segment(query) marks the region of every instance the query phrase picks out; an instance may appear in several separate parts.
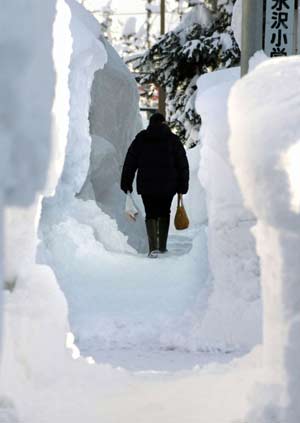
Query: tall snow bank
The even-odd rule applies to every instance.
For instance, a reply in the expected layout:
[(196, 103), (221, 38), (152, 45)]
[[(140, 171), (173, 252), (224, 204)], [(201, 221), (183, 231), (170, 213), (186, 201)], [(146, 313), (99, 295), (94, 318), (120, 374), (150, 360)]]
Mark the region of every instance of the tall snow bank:
[[(88, 100), (81, 94), (90, 88), (95, 70), (105, 63), (106, 57), (104, 47), (96, 39), (90, 43), (88, 35), (81, 25), (73, 22), (70, 33), (71, 10), (63, 0), (57, 0), (42, 5), (38, 2), (31, 6), (25, 4), (20, 15), (21, 5), (5, 4), (1, 12), (1, 51), (5, 59), (5, 72), (1, 72), (0, 85), (6, 100), (5, 109), (0, 115), (5, 117), (1, 122), (1, 163), (5, 172), (5, 187), (1, 186), (1, 196), (10, 207), (6, 209), (5, 242), (5, 264), (7, 287), (5, 294), (4, 345), (1, 366), (0, 391), (4, 396), (0, 398), (0, 421), (44, 422), (59, 421), (65, 415), (67, 421), (95, 416), (97, 409), (91, 411), (85, 406), (84, 395), (90, 385), (89, 381), (92, 370), (84, 360), (74, 362), (65, 346), (65, 340), (68, 329), (66, 302), (50, 267), (35, 264), (37, 231), (42, 195), (52, 195), (62, 171), (69, 127), (80, 114), (77, 104), (82, 104), (86, 109), (86, 122), (88, 114)], [(81, 182), (74, 171), (72, 175), (72, 161), (68, 160), (64, 170), (64, 179), (69, 180), (74, 191)], [(69, 118), (69, 92), (79, 86), (83, 87), (75, 103), (71, 97), (70, 123)], [(74, 356), (78, 355), (73, 344), (69, 341)], [(12, 397), (18, 411), (16, 413), (12, 403), (7, 397)], [(71, 74), (69, 79), (69, 66), (72, 52)], [(17, 19), (21, 20), (18, 25), (10, 25)], [(87, 156), (87, 163), (83, 163), (87, 170), (89, 161)], [(76, 131), (71, 141), (76, 141)], [(73, 382), (78, 388), (71, 389)], [(93, 398), (92, 388), (89, 397)]]
[(198, 82), (197, 112), (202, 116), (203, 122), (200, 134), (202, 144), (199, 176), (206, 193), (208, 220), (208, 254), (212, 281), (212, 293), (209, 300), (209, 305), (201, 325), (202, 340), (210, 347), (225, 350), (250, 348), (260, 340), (260, 329), (261, 325), (260, 310), (259, 268), (255, 250), (254, 239), (250, 231), (251, 227), (255, 224), (255, 219), (252, 213), (245, 209), (240, 190), (229, 159), (228, 143), (229, 131), (227, 109), (227, 101), (230, 90), (239, 75), (239, 69), (235, 68), (203, 75)]
[(128, 147), (142, 127), (141, 117), (139, 111), (139, 96), (136, 82), (127, 67), (114, 49), (103, 36), (99, 36), (108, 54), (107, 62), (103, 69), (96, 72), (92, 87), (90, 113), (89, 117), (92, 140), (92, 147), (89, 171), (84, 185), (79, 196), (84, 199), (95, 199), (101, 209), (117, 222), (119, 228), (128, 238), (129, 244), (140, 252), (146, 251), (146, 236), (143, 218), (139, 219), (134, 225), (126, 220), (124, 213), (125, 196), (120, 190), (121, 170)]
[[(52, 36), (36, 37), (37, 33), (51, 33), (55, 12), (55, 2), (48, 2), (43, 13), (40, 6), (30, 7), (25, 11), (18, 31), (12, 28), (9, 16), (19, 15), (19, 4), (5, 5), (1, 15), (1, 55), (3, 59), (3, 68), (1, 74), (1, 94), (2, 98), (1, 107), (2, 125), (1, 157), (4, 163), (1, 167), (5, 192), (5, 204), (13, 206), (5, 211), (6, 226), (5, 235), (6, 240), (5, 271), (5, 280), (11, 282), (16, 278), (19, 269), (26, 260), (25, 256), (33, 258), (35, 245), (34, 235), (34, 228), (39, 202), (35, 195), (43, 190), (46, 182), (48, 163), (51, 145), (50, 129), (51, 123), (49, 112), (52, 107), (55, 86), (54, 82), (55, 74), (51, 56), (46, 51), (52, 51)], [(28, 240), (26, 252), (19, 244), (24, 245)], [(17, 206), (30, 206), (26, 209), (14, 208)], [(31, 78), (35, 81), (33, 85)], [(34, 202), (34, 206), (29, 205)]]
[[(59, 106), (56, 100), (58, 92), (64, 92), (63, 86), (67, 76), (68, 49), (66, 49), (60, 63), (58, 50), (54, 48), (52, 57), (53, 40), (52, 33), (60, 32), (60, 17), (63, 12), (61, 1), (57, 3), (57, 11), (55, 1), (50, 1), (45, 4), (35, 2), (33, 6), (22, 1), (17, 3), (7, 2), (1, 6), (0, 27), (0, 48), (3, 64), (0, 79), (0, 88), (2, 99), (0, 110), (1, 121), (0, 130), (0, 168), (2, 185), (0, 191), (0, 213), (1, 217), (0, 240), (1, 251), (3, 242), (2, 221), (3, 206), (5, 206), (5, 258), (4, 263), (6, 287), (18, 291), (22, 276), (26, 273), (37, 279), (40, 274), (38, 269), (33, 266), (36, 241), (35, 231), (39, 212), (40, 196), (43, 192), (51, 190), (59, 165), (49, 167), (49, 155), (58, 160), (60, 149), (55, 154), (50, 151), (60, 140), (51, 135), (51, 129), (56, 136), (58, 131), (63, 132), (62, 126), (54, 123), (54, 116)], [(3, 358), (1, 365), (1, 392), (9, 393), (8, 385), (16, 366), (16, 355), (22, 356), (21, 350), (17, 350), (15, 343), (9, 344), (7, 326), (12, 314), (15, 314), (14, 339), (18, 337), (16, 329), (21, 328), (24, 320), (15, 308), (8, 305), (14, 303), (16, 296), (6, 292), (5, 319)], [(15, 421), (17, 417), (12, 402), (7, 399), (0, 398), (0, 421)], [(65, 41), (68, 48), (67, 24), (65, 20)], [(60, 111), (64, 110), (67, 102), (61, 101)], [(29, 287), (26, 294), (28, 298), (32, 295)], [(0, 266), (1, 280), (3, 275), (2, 265)], [(0, 303), (0, 311), (2, 314), (3, 308)], [(59, 74), (55, 80), (55, 73)], [(10, 396), (15, 397), (15, 392)]]
[[(55, 11), (55, 1), (50, 1), (43, 5), (36, 3), (27, 9), (25, 0), (18, 2), (7, 2), (1, 6), (0, 26), (2, 64), (0, 80), (1, 88), (1, 134), (0, 155), (3, 162), (1, 167), (2, 185), (5, 190), (5, 204), (28, 206), (34, 201), (36, 193), (42, 191), (46, 181), (51, 139), (50, 135), (51, 120), (48, 112), (52, 107), (54, 92), (54, 80), (55, 76), (51, 55), (47, 53), (52, 51), (52, 38), (46, 34), (51, 34)], [(44, 34), (46, 35), (38, 38), (37, 34)], [(36, 84), (32, 84), (32, 77)]]
[[(112, 246), (115, 241), (115, 247), (123, 251), (132, 251), (127, 244), (125, 236), (119, 233), (115, 223), (98, 208), (91, 194), (91, 200), (87, 202), (76, 197), (84, 183), (90, 168), (91, 141), (89, 116), (92, 86), (96, 71), (104, 66), (107, 61), (107, 54), (103, 44), (99, 39), (101, 30), (96, 31), (94, 18), (86, 12), (84, 8), (72, 0), (68, 0), (72, 12), (71, 27), (73, 43), (73, 51), (71, 59), (69, 85), (71, 96), (70, 100), (69, 127), (66, 157), (62, 175), (54, 197), (45, 199), (43, 203), (42, 219), (40, 229), (43, 240), (47, 245), (47, 236), (52, 231), (52, 226), (73, 217), (74, 225), (83, 224), (91, 227), (94, 231), (97, 241), (103, 242), (105, 246)], [(113, 161), (114, 151), (110, 144), (103, 141), (97, 157), (97, 172), (105, 173), (104, 163)], [(107, 234), (111, 232), (115, 233), (108, 242)], [(109, 167), (108, 172), (118, 168), (117, 164), (113, 167)], [(105, 184), (106, 180), (101, 182)]]
[[(61, 39), (63, 43), (57, 43), (52, 46), (46, 36), (38, 46), (35, 38), (34, 47), (37, 51), (34, 62), (30, 64), (22, 79), (18, 85), (18, 94), (21, 104), (16, 110), (20, 110), (20, 118), (16, 117), (11, 121), (17, 134), (16, 141), (19, 145), (15, 147), (16, 155), (12, 154), (12, 166), (17, 170), (13, 180), (19, 184), (19, 188), (16, 194), (23, 198), (27, 195), (28, 207), (10, 207), (5, 210), (5, 251), (5, 283), (10, 286), (14, 284), (20, 270), (34, 262), (36, 246), (38, 241), (36, 233), (40, 214), (41, 194), (51, 195), (54, 191), (63, 167), (69, 121), (68, 117), (69, 105), (69, 90), (68, 83), (70, 58), (72, 46), (72, 40), (68, 25), (70, 18), (70, 11), (63, 1), (58, 1), (56, 7), (56, 13), (52, 29), (48, 22), (48, 30), (53, 32), (54, 39)], [(32, 36), (35, 37), (36, 31), (42, 31), (38, 17), (39, 10), (33, 9), (31, 17), (34, 23)], [(44, 181), (44, 188), (37, 190), (38, 195), (34, 196), (27, 191), (37, 186), (38, 181)], [(54, 71), (51, 79), (40, 74), (52, 75), (49, 69), (50, 58), (52, 60), (56, 77), (54, 81)], [(29, 92), (39, 92), (34, 96), (35, 100), (28, 105)], [(45, 58), (45, 48), (52, 52), (52, 56)], [(51, 163), (49, 169), (46, 159), (49, 155)], [(18, 175), (19, 167), (23, 168), (23, 175)], [(51, 114), (47, 119), (46, 114), (50, 108)], [(29, 34), (20, 34), (26, 40)], [(52, 136), (46, 135), (50, 130), (50, 124)], [(26, 48), (31, 49), (31, 40)], [(28, 138), (31, 143), (23, 144)]]
[(72, 0), (67, 0), (72, 12), (71, 25), (70, 24), (73, 42), (73, 51), (71, 59), (69, 84), (71, 97), (70, 98), (70, 119), (67, 148), (65, 162), (60, 184), (58, 188), (58, 195), (69, 195), (79, 192), (85, 180), (88, 171), (91, 142), (88, 117), (90, 104), (90, 94), (95, 72), (99, 69), (103, 67), (107, 60), (107, 54), (102, 42), (97, 39), (94, 33), (95, 29), (86, 18), (84, 8), (78, 9), (78, 4)]
[(229, 116), (231, 128), (230, 148), (233, 165), (248, 208), (253, 211), (258, 221), (254, 230), (262, 271), (262, 286), (264, 313), (264, 337), (263, 341), (265, 374), (265, 387), (256, 388), (256, 395), (249, 421), (268, 423), (274, 422), (297, 423), (300, 416), (299, 390), (300, 372), (300, 343), (298, 334), (300, 329), (300, 294), (299, 285), (300, 263), (300, 202), (299, 179), (300, 128), (299, 124), (300, 102), (300, 89), (296, 82), (300, 75), (300, 57), (291, 57), (284, 59), (274, 59), (261, 65), (234, 86), (229, 103)]
[[(44, 6), (38, 5), (27, 7), (23, 1), (16, 3), (7, 2), (1, 7), (0, 26), (0, 52), (3, 61), (0, 78), (1, 101), (0, 108), (0, 175), (1, 179), (0, 198), (0, 248), (1, 252), (0, 275), (0, 315), (2, 311), (2, 279), (14, 279), (18, 270), (18, 259), (11, 263), (11, 257), (23, 255), (17, 244), (22, 238), (25, 231), (32, 231), (28, 228), (22, 227), (20, 240), (17, 236), (13, 246), (9, 241), (15, 234), (14, 230), (17, 224), (21, 225), (18, 213), (11, 208), (5, 210), (5, 219), (8, 224), (3, 235), (3, 206), (20, 207), (28, 206), (35, 201), (36, 194), (41, 192), (44, 187), (47, 176), (48, 160), (51, 142), (50, 132), (51, 122), (50, 114), (54, 93), (54, 82), (55, 72), (51, 56), (47, 52), (52, 50), (52, 37), (46, 35), (38, 39), (35, 34), (40, 33), (50, 34), (55, 16), (55, 3), (50, 1)], [(3, 257), (2, 245), (4, 234), (6, 239), (4, 263), (2, 263)], [(21, 7), (24, 12), (21, 18), (20, 11)], [(32, 250), (31, 242), (26, 246)], [(16, 27), (11, 23), (17, 21)], [(13, 219), (13, 225), (9, 224)], [(33, 85), (31, 78), (35, 81)], [(31, 225), (30, 220), (27, 225)]]
[(125, 154), (129, 145), (133, 140), (138, 131), (142, 129), (142, 123), (139, 111), (139, 96), (136, 82), (128, 68), (118, 54), (101, 34), (100, 38), (105, 47), (108, 57), (107, 62), (104, 68), (96, 72), (91, 94), (90, 123), (90, 128), (91, 134), (105, 139), (113, 145), (117, 153), (117, 159), (120, 164), (123, 164)]
[[(97, 241), (119, 252), (133, 251), (128, 242), (136, 249), (142, 251), (146, 249), (144, 222), (141, 215), (135, 225), (126, 220), (124, 213), (125, 195), (120, 191), (119, 184), (121, 170), (126, 150), (140, 128), (140, 119), (138, 107), (138, 95), (136, 83), (122, 60), (101, 34), (99, 24), (91, 14), (73, 0), (67, 0), (73, 13), (71, 26), (74, 42), (74, 52), (72, 57), (70, 83), (71, 93), (70, 125), (66, 160), (62, 177), (55, 197), (44, 201), (41, 229), (45, 242), (52, 226), (71, 216), (77, 219), (79, 224), (86, 224), (93, 228)], [(109, 242), (108, 232), (113, 234)], [(104, 218), (103, 222), (97, 216)], [(86, 205), (84, 200), (89, 200)]]

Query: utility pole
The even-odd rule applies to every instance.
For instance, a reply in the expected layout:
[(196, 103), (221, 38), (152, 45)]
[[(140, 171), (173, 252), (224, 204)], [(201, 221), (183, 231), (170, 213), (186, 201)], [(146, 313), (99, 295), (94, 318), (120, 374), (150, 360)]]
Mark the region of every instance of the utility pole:
[(146, 44), (148, 49), (150, 49), (151, 45), (150, 35), (151, 25), (151, 19), (152, 15), (151, 6), (152, 0), (147, 0), (147, 4), (146, 9), (147, 13), (146, 28)]
[(165, 32), (165, 0), (161, 0), (160, 5), (160, 32), (162, 36)]
[[(159, 107), (159, 112), (165, 116), (166, 102), (166, 96), (165, 91), (163, 87), (159, 86), (158, 88), (159, 92), (159, 104), (158, 109)], [(165, 0), (160, 0), (160, 31), (161, 35), (165, 34)]]
[(299, 52), (299, 46), (300, 48), (299, 41), (299, 0), (295, 0), (295, 5), (294, 24), (294, 54), (296, 54), (296, 56)]
[(263, 20), (264, 0), (243, 0), (242, 5), (242, 33), (241, 76), (243, 76), (248, 72), (249, 66), (249, 60), (253, 55), (256, 52), (263, 48)]

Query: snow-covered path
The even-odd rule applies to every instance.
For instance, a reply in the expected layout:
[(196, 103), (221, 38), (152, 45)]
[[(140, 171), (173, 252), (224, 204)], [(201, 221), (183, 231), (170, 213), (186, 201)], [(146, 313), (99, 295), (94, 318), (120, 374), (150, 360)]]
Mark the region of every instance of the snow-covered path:
[[(154, 260), (149, 260), (145, 255), (132, 253), (122, 254), (104, 250), (94, 239), (85, 239), (85, 246), (75, 243), (76, 234), (67, 230), (66, 223), (61, 223), (52, 230), (48, 245), (51, 249), (54, 269), (68, 302), (71, 328), (82, 354), (86, 356), (93, 356), (97, 362), (105, 362), (133, 370), (180, 370), (189, 368), (212, 359), (210, 355), (202, 356), (193, 344), (193, 332), (205, 309), (209, 291), (207, 284), (208, 270), (205, 226), (193, 226), (185, 232), (174, 232), (170, 234), (168, 246), (170, 252)], [(51, 242), (60, 243), (64, 239), (64, 254)], [(72, 268), (67, 263), (66, 257), (72, 257)], [(90, 248), (84, 248), (88, 243)]]
[[(179, 372), (202, 368), (209, 364), (216, 363), (228, 363), (242, 354), (232, 353), (227, 354), (219, 352), (206, 352), (196, 351), (196, 352), (177, 350), (150, 350), (140, 348), (138, 349), (97, 349), (97, 345), (90, 345), (86, 352), (90, 352), (97, 363), (108, 364), (115, 368), (122, 368), (135, 373), (142, 373), (146, 374), (156, 373), (158, 377), (163, 374), (176, 374)], [(85, 350), (81, 350), (81, 353), (85, 354)]]

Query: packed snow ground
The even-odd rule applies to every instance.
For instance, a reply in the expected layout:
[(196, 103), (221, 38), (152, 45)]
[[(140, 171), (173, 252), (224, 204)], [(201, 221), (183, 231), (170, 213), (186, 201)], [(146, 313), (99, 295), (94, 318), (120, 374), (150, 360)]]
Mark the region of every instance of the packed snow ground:
[[(152, 351), (181, 349), (182, 350), (193, 350), (193, 327), (204, 312), (209, 290), (206, 284), (207, 275), (206, 238), (204, 228), (197, 228), (184, 235), (173, 235), (170, 240), (170, 253), (153, 262), (144, 255), (135, 253), (120, 254), (105, 250), (94, 238), (92, 233), (86, 232), (82, 243), (82, 233), (86, 228), (77, 224), (78, 233), (74, 233), (74, 227), (70, 232), (70, 222), (63, 222), (52, 229), (47, 240), (48, 248), (52, 251), (51, 266), (55, 269), (57, 277), (68, 301), (70, 324), (79, 346), (86, 354), (95, 357), (95, 353), (102, 351), (135, 350)], [(62, 254), (60, 245), (64, 244), (64, 254)], [(199, 260), (199, 249), (204, 253)], [(71, 268), (69, 262), (73, 263)]]
[[(92, 232), (84, 225), (77, 225), (78, 233), (74, 233), (74, 227), (71, 222), (66, 221), (52, 227), (47, 237), (47, 244), (49, 257), (48, 262), (55, 269), (58, 280), (68, 302), (70, 324), (77, 344), (82, 354), (91, 357), (98, 362), (133, 370), (170, 371), (191, 369), (196, 365), (202, 365), (212, 360), (226, 362), (232, 358), (232, 354), (219, 354), (209, 345), (197, 344), (199, 325), (207, 308), (207, 303), (211, 288), (208, 281), (206, 226), (195, 226), (182, 233), (171, 233), (169, 241), (169, 253), (156, 260), (149, 260), (145, 255), (134, 252), (120, 253), (108, 250), (95, 240)], [(61, 245), (64, 246), (62, 255)]]

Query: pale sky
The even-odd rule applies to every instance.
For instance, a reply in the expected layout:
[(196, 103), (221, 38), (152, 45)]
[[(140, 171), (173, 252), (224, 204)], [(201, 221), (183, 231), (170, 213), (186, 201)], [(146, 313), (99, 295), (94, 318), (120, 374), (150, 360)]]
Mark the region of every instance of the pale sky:
[[(113, 22), (112, 31), (116, 33), (120, 32), (124, 26), (126, 20), (132, 16), (135, 16), (137, 21), (136, 26), (136, 30), (139, 31), (139, 28), (144, 24), (146, 17), (146, 12), (145, 8), (146, 4), (146, 0), (111, 0), (111, 4), (115, 12)], [(110, 0), (85, 0), (85, 7), (90, 10), (102, 9), (106, 5), (110, 2)], [(166, 31), (171, 29), (175, 26), (173, 25), (178, 23), (178, 18), (168, 12), (166, 15)], [(159, 31), (159, 14), (153, 15), (154, 21), (153, 27), (152, 27), (155, 32)], [(152, 6), (160, 6), (160, 0), (152, 0)], [(168, 0), (167, 3), (176, 5), (175, 0)], [(100, 22), (101, 20), (100, 16), (99, 14)]]
[[(125, 13), (132, 14), (145, 12), (145, 7), (146, 1), (144, 0), (112, 0), (112, 6), (116, 11), (118, 13)], [(105, 5), (110, 1), (108, 0), (87, 0), (86, 3), (88, 6), (92, 6), (96, 8), (101, 7)], [(159, 4), (159, 0), (155, 0), (152, 4)]]
[[(131, 16), (136, 16), (137, 20), (137, 25), (136, 29), (138, 30), (145, 20), (146, 14), (145, 8), (146, 4), (146, 0), (111, 0), (111, 4), (115, 12), (114, 24), (113, 25), (113, 31), (119, 31), (117, 28), (119, 27), (118, 22), (123, 26), (126, 20)], [(88, 9), (102, 9), (102, 7), (108, 4), (110, 0), (85, 0), (85, 4)], [(171, 14), (166, 14), (166, 28), (167, 30), (172, 28), (174, 23)], [(154, 27), (158, 30), (159, 26), (159, 15), (156, 15)], [(152, 6), (160, 6), (160, 0), (152, 0)], [(175, 0), (168, 0), (167, 4), (176, 4)]]
[(112, 6), (117, 9), (118, 12), (132, 13), (145, 12), (145, 0), (112, 0)]

